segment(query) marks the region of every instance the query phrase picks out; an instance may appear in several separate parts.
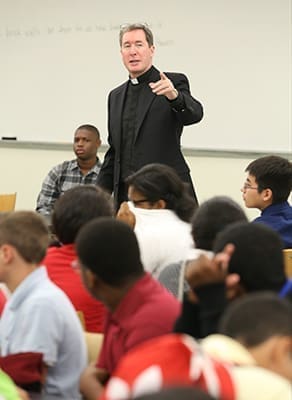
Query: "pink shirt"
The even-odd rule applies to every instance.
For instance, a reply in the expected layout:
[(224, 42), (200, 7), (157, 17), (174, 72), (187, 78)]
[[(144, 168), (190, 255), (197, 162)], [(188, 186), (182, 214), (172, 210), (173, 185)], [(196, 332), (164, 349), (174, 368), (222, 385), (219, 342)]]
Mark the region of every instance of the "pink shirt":
[(136, 345), (149, 339), (155, 337), (171, 332), (175, 321), (180, 313), (181, 306), (177, 299), (149, 274), (145, 273), (146, 274), (135, 283), (123, 299), (114, 313), (107, 313), (104, 331), (105, 335), (99, 359), (97, 363), (97, 367), (104, 368), (110, 373), (112, 373), (121, 357)]

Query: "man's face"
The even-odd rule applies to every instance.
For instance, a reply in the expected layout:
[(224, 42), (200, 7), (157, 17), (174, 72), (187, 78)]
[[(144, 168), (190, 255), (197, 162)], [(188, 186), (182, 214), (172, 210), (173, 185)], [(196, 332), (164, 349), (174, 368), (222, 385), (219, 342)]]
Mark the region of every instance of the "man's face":
[(246, 180), (241, 189), (243, 199), (245, 203), (245, 206), (249, 208), (261, 208), (262, 202), (261, 194), (258, 191), (258, 186), (256, 180), (254, 176), (248, 174)]
[(74, 136), (74, 144), (73, 146), (74, 152), (78, 159), (85, 161), (96, 157), (96, 154), (99, 147), (101, 143), (100, 140), (95, 133), (85, 129), (80, 129), (78, 130), (77, 130)]
[(154, 46), (149, 46), (149, 45), (146, 39), (145, 32), (141, 29), (137, 29), (132, 31), (124, 33), (122, 40), (121, 51), (122, 59), (124, 64), (126, 68), (129, 72), (131, 78), (137, 77), (141, 75), (149, 69), (152, 65), (152, 60), (154, 52)]

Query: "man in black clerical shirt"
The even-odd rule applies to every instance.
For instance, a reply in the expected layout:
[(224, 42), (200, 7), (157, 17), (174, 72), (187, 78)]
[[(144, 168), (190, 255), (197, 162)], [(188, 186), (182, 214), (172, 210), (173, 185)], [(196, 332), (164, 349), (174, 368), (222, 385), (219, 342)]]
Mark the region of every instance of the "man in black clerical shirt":
[(189, 168), (182, 154), (180, 142), (183, 127), (199, 122), (203, 116), (203, 108), (199, 101), (192, 97), (187, 77), (180, 73), (166, 73), (158, 71), (152, 64), (155, 48), (153, 42), (153, 34), (147, 25), (135, 23), (122, 26), (120, 32), (120, 45), (123, 62), (129, 73), (129, 80), (110, 92), (108, 100), (108, 136), (109, 148), (105, 156), (98, 180), (100, 185), (114, 194), (117, 209), (122, 201), (127, 200), (127, 188), (124, 183), (125, 178), (145, 165), (151, 163), (160, 163), (169, 165), (175, 169), (183, 181), (189, 184), (190, 191), (197, 201), (190, 174)]

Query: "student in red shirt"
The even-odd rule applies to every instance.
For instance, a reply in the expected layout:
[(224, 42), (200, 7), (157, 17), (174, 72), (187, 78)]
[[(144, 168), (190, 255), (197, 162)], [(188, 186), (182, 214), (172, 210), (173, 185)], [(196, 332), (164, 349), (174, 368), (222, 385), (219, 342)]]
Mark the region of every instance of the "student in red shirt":
[(76, 261), (77, 257), (75, 249), (74, 241), (80, 228), (87, 222), (95, 218), (113, 215), (113, 207), (110, 196), (100, 188), (93, 185), (81, 185), (68, 190), (56, 201), (52, 217), (53, 230), (61, 244), (60, 248), (53, 246), (48, 249), (46, 256), (43, 262), (47, 269), (50, 279), (65, 292), (71, 301), (76, 311), (81, 311), (84, 317), (85, 326), (85, 330), (89, 332), (103, 332), (104, 316), (105, 310), (103, 304), (90, 295), (84, 287), (78, 270)]
[(180, 312), (180, 302), (149, 274), (145, 272), (140, 259), (140, 253), (138, 243), (134, 232), (126, 223), (109, 218), (101, 218), (92, 221), (82, 228), (77, 237), (76, 246), (79, 262), (81, 266), (83, 280), (90, 293), (105, 304), (107, 311), (104, 333), (104, 339), (100, 355), (96, 366), (89, 366), (84, 372), (81, 378), (81, 391), (87, 400), (96, 399), (101, 391), (102, 385), (112, 373), (121, 357), (135, 346), (151, 338), (163, 335), (172, 331), (173, 325)]

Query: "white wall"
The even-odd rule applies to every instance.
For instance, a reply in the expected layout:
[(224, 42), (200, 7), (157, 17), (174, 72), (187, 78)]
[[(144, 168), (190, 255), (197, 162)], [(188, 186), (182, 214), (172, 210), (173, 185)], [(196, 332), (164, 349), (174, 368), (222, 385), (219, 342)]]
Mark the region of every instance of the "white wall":
[(68, 143), (76, 126), (86, 123), (92, 123), (100, 129), (103, 139), (107, 137), (106, 118), (106, 99), (109, 91), (127, 79), (127, 73), (120, 58), (118, 34), (120, 24), (133, 21), (148, 22), (154, 33), (156, 48), (154, 63), (159, 70), (185, 72), (189, 79), (193, 95), (203, 103), (206, 115), (200, 124), (189, 126), (185, 131), (182, 141), (184, 147), (197, 149), (292, 152), (291, 115), (291, 80), (292, 70), (291, 47), (291, 0), (186, 0), (182, 3), (176, 0), (161, 1), (153, 0), (130, 0), (101, 2), (94, 0), (1, 0), (0, 5), (0, 50), (1, 58), (0, 81), (0, 137), (15, 136), (21, 141)]
[[(74, 157), (73, 151), (67, 150), (42, 150), (38, 149), (4, 148), (0, 147), (1, 193), (17, 192), (16, 209), (35, 209), (37, 195), (40, 189), (43, 179), (51, 167), (63, 161)], [(244, 170), (246, 166), (253, 158), (236, 158), (224, 157), (218, 154), (218, 157), (211, 156), (207, 157), (203, 156), (187, 156), (187, 160), (190, 166), (193, 180), (195, 185), (200, 202), (201, 202), (215, 195), (228, 195), (238, 202), (243, 208), (244, 206), (241, 196), (240, 188), (245, 178)], [(248, 216), (252, 218), (258, 215), (258, 211), (245, 209)], [(101, 153), (101, 159), (104, 153)]]

